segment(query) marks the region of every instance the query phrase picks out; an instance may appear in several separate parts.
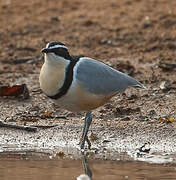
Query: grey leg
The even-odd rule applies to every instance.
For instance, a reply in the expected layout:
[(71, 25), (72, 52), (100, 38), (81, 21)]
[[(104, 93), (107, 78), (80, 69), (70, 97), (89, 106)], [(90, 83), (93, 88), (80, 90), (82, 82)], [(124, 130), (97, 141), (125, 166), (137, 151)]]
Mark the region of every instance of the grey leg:
[(92, 119), (92, 116), (91, 111), (90, 111), (86, 113), (85, 121), (84, 124), (82, 136), (81, 141), (81, 149), (84, 149), (84, 147), (87, 135)]

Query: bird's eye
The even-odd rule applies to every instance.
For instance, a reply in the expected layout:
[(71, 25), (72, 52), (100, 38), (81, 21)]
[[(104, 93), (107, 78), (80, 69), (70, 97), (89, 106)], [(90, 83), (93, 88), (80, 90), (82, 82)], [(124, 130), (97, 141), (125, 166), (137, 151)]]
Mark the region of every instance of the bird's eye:
[(54, 54), (58, 56), (61, 56), (61, 52), (60, 54), (59, 51), (54, 51)]
[(60, 56), (67, 59), (70, 57), (68, 52), (67, 49), (65, 49), (61, 48), (63, 49), (59, 48), (57, 49), (56, 49), (53, 51), (55, 55)]

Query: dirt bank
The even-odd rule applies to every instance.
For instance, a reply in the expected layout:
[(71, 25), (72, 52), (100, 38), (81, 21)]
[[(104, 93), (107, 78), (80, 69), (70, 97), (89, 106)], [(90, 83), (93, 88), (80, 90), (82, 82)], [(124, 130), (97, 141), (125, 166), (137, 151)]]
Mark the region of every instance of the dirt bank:
[[(105, 105), (94, 111), (93, 121), (90, 130), (90, 136), (93, 132), (92, 139), (98, 139), (92, 142), (92, 149), (98, 149), (100, 156), (115, 157), (116, 152), (121, 152), (134, 151), (145, 143), (150, 141), (151, 151), (155, 152), (176, 153), (176, 122), (170, 123), (169, 118), (176, 118), (176, 21), (176, 1), (160, 0), (162, 1), (152, 0), (146, 1), (138, 0), (108, 1), (104, 0), (100, 1), (84, 1), (80, 0), (66, 1), (65, 0), (57, 1), (36, 0), (27, 2), (21, 0), (11, 1), (1, 0), (0, 5), (0, 85), (26, 84), (29, 89), (30, 99), (26, 100), (10, 97), (0, 97), (0, 114), (1, 120), (11, 124), (30, 125), (40, 126), (36, 133), (15, 130), (11, 130), (4, 128), (0, 128), (0, 146), (2, 151), (25, 150), (32, 150), (50, 149), (56, 151), (60, 148), (65, 147), (77, 148), (83, 124), (83, 113), (75, 114), (66, 111), (56, 106), (41, 93), (39, 86), (38, 79), (40, 68), (43, 62), (43, 58), (40, 50), (45, 46), (46, 42), (57, 40), (65, 43), (69, 48), (72, 55), (83, 55), (98, 59), (121, 71), (125, 72), (134, 77), (146, 85), (149, 89), (148, 91), (134, 88), (129, 89), (122, 95), (118, 95)], [(47, 129), (41, 126), (52, 126), (57, 125), (59, 126)], [(49, 112), (49, 116), (40, 117), (45, 112)], [(74, 154), (74, 152), (67, 150), (68, 154)]]

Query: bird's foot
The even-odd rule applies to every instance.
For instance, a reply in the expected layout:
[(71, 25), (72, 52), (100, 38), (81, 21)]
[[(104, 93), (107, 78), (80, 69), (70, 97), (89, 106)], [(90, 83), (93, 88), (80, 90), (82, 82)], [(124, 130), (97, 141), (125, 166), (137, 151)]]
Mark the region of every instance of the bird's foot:
[[(79, 142), (81, 150), (85, 149), (84, 148), (85, 142), (83, 139), (82, 137), (80, 140), (80, 144)], [(85, 139), (88, 145), (88, 149), (92, 148), (91, 147), (91, 143), (87, 135), (86, 138), (87, 139)]]

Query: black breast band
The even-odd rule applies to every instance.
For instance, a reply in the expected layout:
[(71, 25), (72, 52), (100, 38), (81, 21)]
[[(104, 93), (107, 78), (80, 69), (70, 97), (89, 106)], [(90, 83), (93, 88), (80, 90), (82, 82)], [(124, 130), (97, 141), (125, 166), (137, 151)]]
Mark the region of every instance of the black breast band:
[(55, 100), (60, 98), (66, 94), (70, 87), (72, 83), (73, 79), (73, 69), (76, 64), (79, 60), (79, 58), (82, 56), (72, 56), (72, 59), (69, 64), (67, 68), (66, 69), (66, 73), (64, 82), (62, 87), (60, 88), (58, 93), (52, 96), (48, 96), (49, 98), (54, 99), (55, 99)]

